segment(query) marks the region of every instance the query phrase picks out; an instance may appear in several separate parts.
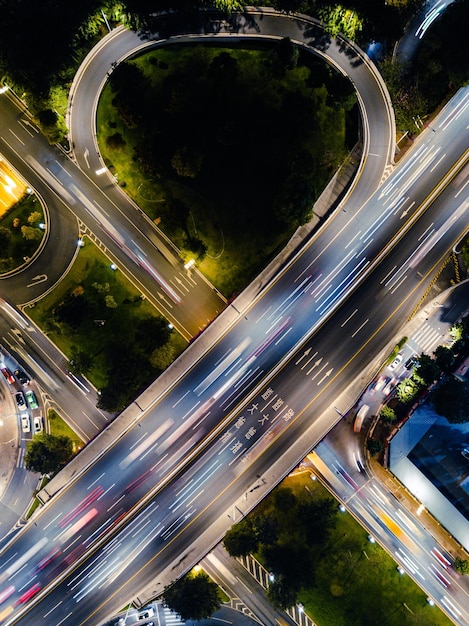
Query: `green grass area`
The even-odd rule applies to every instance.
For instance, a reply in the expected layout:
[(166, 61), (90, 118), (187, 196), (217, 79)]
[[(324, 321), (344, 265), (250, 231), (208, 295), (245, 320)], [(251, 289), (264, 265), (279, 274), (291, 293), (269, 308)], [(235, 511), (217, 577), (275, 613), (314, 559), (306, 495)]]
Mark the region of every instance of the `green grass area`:
[[(330, 95), (324, 86), (330, 79), (326, 65), (301, 54), (301, 63), (272, 80), (266, 76), (270, 51), (262, 49), (227, 49), (211, 46), (193, 46), (181, 45), (149, 51), (131, 62), (145, 76), (144, 93), (135, 95), (133, 102), (146, 101), (144, 120), (150, 117), (153, 123), (169, 110), (176, 130), (163, 140), (158, 133), (165, 132), (165, 128), (149, 131), (143, 137), (140, 125), (123, 121), (113, 103), (115, 96), (108, 83), (102, 92), (97, 112), (97, 132), (101, 153), (107, 165), (125, 190), (178, 246), (184, 259), (192, 252), (187, 246), (188, 238), (198, 239), (207, 247), (206, 254), (197, 260), (198, 267), (226, 297), (238, 292), (280, 251), (298, 225), (294, 218), (283, 223), (274, 204), (287, 193), (284, 189), (298, 189), (297, 177), (307, 177), (310, 191), (316, 198), (345, 156), (346, 118), (345, 110), (328, 102)], [(222, 53), (228, 54), (236, 65), (235, 83), (229, 85), (233, 93), (227, 101), (224, 94), (210, 92), (210, 64)], [(178, 151), (186, 149), (202, 161), (201, 171), (183, 176), (174, 164)], [(194, 102), (179, 86), (172, 97), (168, 93), (168, 78), (201, 76), (200, 82), (190, 87), (196, 95)], [(163, 156), (153, 169), (143, 164), (139, 147), (146, 142), (154, 141)], [(296, 115), (297, 107), (291, 102), (296, 98), (300, 100), (301, 114)], [(214, 113), (206, 114), (206, 101), (211, 104)]]
[[(123, 394), (128, 388), (130, 394), (136, 393), (138, 387), (148, 385), (159, 373), (147, 363), (158, 328), (167, 328), (167, 323), (147, 300), (142, 298), (137, 288), (119, 271), (113, 271), (110, 267), (110, 261), (91, 241), (85, 238), (85, 246), (79, 250), (76, 258), (68, 273), (54, 289), (27, 311), (36, 324), (41, 328), (69, 359), (77, 351), (90, 356), (92, 362), (87, 376), (97, 389), (103, 389), (113, 383), (113, 378), (121, 380)], [(170, 343), (176, 358), (188, 344), (174, 331), (168, 332)], [(113, 367), (121, 366), (128, 371), (129, 381), (120, 375), (113, 376)], [(65, 308), (67, 312), (67, 322), (60, 313)], [(155, 327), (152, 322), (161, 325)], [(133, 367), (129, 366), (132, 359)]]
[(55, 436), (66, 436), (72, 440), (74, 452), (76, 452), (82, 448), (86, 444), (77, 434), (63, 419), (56, 411), (51, 409), (48, 413), (49, 433)]
[(408, 339), (407, 337), (403, 337), (396, 345), (386, 360), (386, 364), (390, 364), (396, 357), (399, 352), (403, 346), (407, 343)]
[[(41, 503), (37, 497), (34, 497), (30, 507), (26, 513), (25, 517), (28, 519), (30, 518), (38, 507), (41, 506)], [(35, 496), (38, 491), (39, 491), (47, 484), (50, 479), (46, 476), (43, 476), (41, 480), (40, 484), (38, 488), (35, 492)]]
[[(316, 585), (312, 588), (302, 590), (299, 597), (306, 611), (319, 626), (374, 626), (382, 623), (388, 626), (402, 626), (418, 624), (437, 626), (449, 626), (451, 622), (438, 607), (428, 605), (425, 594), (408, 575), (399, 575), (394, 560), (376, 543), (369, 543), (367, 533), (349, 513), (341, 513), (338, 509), (335, 526), (326, 545), (322, 547), (315, 574)], [(290, 488), (300, 500), (306, 501), (312, 498), (332, 498), (320, 482), (311, 480), (309, 471), (288, 476), (280, 486)], [(274, 491), (255, 511), (267, 513), (273, 506)]]
[(0, 219), (0, 229), (5, 229), (0, 235), (0, 273), (8, 272), (24, 264), (26, 260), (32, 257), (41, 244), (44, 237), (44, 231), (37, 226), (44, 221), (44, 213), (40, 202), (34, 194), (25, 194), (22, 198), (3, 214)]

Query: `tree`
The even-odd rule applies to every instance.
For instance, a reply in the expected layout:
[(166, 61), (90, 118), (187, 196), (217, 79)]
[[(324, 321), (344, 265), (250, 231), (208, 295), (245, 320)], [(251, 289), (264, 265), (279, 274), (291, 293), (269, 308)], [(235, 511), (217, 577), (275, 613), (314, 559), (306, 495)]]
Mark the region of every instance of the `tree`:
[(454, 562), (454, 569), (458, 572), (462, 574), (469, 574), (469, 560), (460, 558), (461, 557), (457, 557)]
[(30, 225), (34, 225), (36, 223), (41, 219), (42, 215), (39, 211), (34, 211), (28, 216), (27, 220)]
[(418, 357), (418, 364), (414, 371), (413, 378), (420, 378), (423, 385), (427, 386), (431, 385), (434, 381), (438, 379), (441, 373), (439, 368), (434, 359), (427, 355), (423, 353)]
[(178, 148), (171, 159), (171, 165), (179, 177), (184, 178), (190, 178), (194, 179), (197, 178), (201, 171), (203, 162), (203, 155), (196, 148), (184, 146), (180, 148)]
[(112, 295), (109, 294), (105, 296), (105, 304), (107, 308), (111, 308), (113, 309), (118, 307), (118, 305), (115, 299)]
[(223, 542), (224, 546), (228, 553), (233, 557), (245, 556), (258, 550), (258, 541), (257, 534), (250, 519), (246, 518), (240, 522), (233, 525), (226, 533)]
[(259, 514), (255, 517), (253, 522), (257, 539), (260, 544), (269, 545), (277, 541), (278, 537), (278, 520), (272, 515)]
[(292, 535), (283, 538), (281, 543), (279, 542), (271, 546), (265, 546), (263, 549), (263, 555), (268, 569), (273, 572), (288, 585), (289, 589), (299, 591), (301, 587), (314, 584), (314, 573), (312, 555), (305, 540)]
[(88, 373), (91, 369), (93, 365), (93, 357), (88, 353), (81, 350), (75, 346), (71, 346), (71, 354), (69, 364), (69, 368), (72, 373), (80, 375)]
[(413, 378), (405, 378), (399, 382), (396, 388), (396, 395), (400, 402), (404, 404), (409, 404), (413, 402), (419, 392), (421, 388), (418, 382)]
[(43, 234), (41, 230), (30, 226), (25, 226), (25, 225), (21, 227), (21, 232), (23, 236), (26, 240), (37, 240), (41, 239)]
[(397, 418), (395, 410), (387, 405), (385, 405), (381, 408), (380, 413), (380, 418), (385, 422), (389, 423), (393, 423), (395, 422)]
[(5, 227), (0, 226), (0, 245), (1, 255), (3, 259), (5, 257), (11, 240), (12, 235), (11, 230)]
[(126, 145), (126, 141), (125, 140), (120, 132), (116, 132), (106, 138), (106, 145), (109, 149), (118, 151), (122, 151)]
[(447, 373), (450, 372), (454, 365), (455, 361), (454, 354), (452, 349), (442, 345), (440, 345), (434, 350), (435, 362), (436, 364), (442, 371)]
[(220, 607), (221, 603), (219, 595), (218, 587), (209, 577), (205, 572), (201, 571), (195, 574), (189, 573), (178, 581), (164, 588), (163, 598), (167, 607), (178, 614), (183, 621), (191, 620), (199, 620), (208, 618)]
[(166, 369), (173, 362), (174, 358), (174, 347), (169, 343), (164, 344), (164, 345), (154, 349), (149, 359), (151, 365), (156, 369), (162, 371)]
[(43, 474), (53, 474), (62, 468), (73, 456), (73, 442), (69, 437), (63, 436), (56, 436), (44, 432), (35, 436), (31, 441), (27, 443), (27, 451), (25, 457), (25, 464), (26, 468)]
[(91, 313), (89, 301), (82, 295), (76, 295), (69, 294), (59, 306), (55, 309), (55, 316), (58, 322), (65, 324), (72, 329), (77, 329), (89, 318)]
[(377, 439), (373, 438), (369, 438), (367, 441), (366, 445), (367, 449), (372, 456), (374, 456), (380, 453), (383, 449), (383, 445), (381, 441)]
[(299, 59), (299, 49), (294, 45), (289, 37), (285, 37), (279, 41), (277, 45), (271, 54), (271, 64), (275, 75), (279, 77), (283, 77), (288, 69), (290, 70), (296, 67)]
[(438, 414), (445, 417), (450, 423), (461, 423), (469, 421), (469, 405), (468, 401), (469, 393), (469, 383), (460, 381), (451, 375), (439, 384), (433, 392), (432, 398), (435, 409)]
[(314, 545), (325, 544), (330, 531), (334, 525), (336, 517), (336, 506), (333, 500), (329, 498), (317, 499), (301, 503), (298, 508), (298, 520), (301, 524), (304, 530), (307, 545)]
[[(157, 316), (150, 316), (139, 321), (135, 334), (135, 340), (146, 353), (150, 354), (157, 348), (163, 347), (168, 341), (172, 332), (167, 322), (163, 317)], [(173, 350), (170, 355), (173, 359), (174, 352)]]
[(273, 495), (275, 508), (281, 511), (286, 512), (290, 510), (296, 506), (297, 502), (296, 497), (294, 493), (290, 488), (286, 487), (280, 487), (275, 490)]
[(277, 576), (279, 577), (269, 584), (267, 591), (267, 597), (273, 606), (278, 609), (285, 610), (295, 605), (297, 601), (297, 590), (286, 580), (284, 576)]

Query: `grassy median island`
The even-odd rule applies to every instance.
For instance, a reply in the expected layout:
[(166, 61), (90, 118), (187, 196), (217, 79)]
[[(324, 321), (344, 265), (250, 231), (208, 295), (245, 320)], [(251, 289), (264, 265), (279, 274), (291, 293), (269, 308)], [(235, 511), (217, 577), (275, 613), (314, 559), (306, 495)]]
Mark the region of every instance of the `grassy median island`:
[(147, 52), (136, 59), (119, 65), (112, 73), (100, 99), (97, 117), (98, 140), (105, 162), (125, 190), (180, 248), (183, 258), (194, 257), (207, 277), (228, 297), (248, 283), (284, 245), (299, 224), (311, 219), (313, 204), (357, 140), (355, 95), (349, 82), (316, 57), (298, 50), (286, 39), (275, 47), (262, 49), (227, 49), (206, 45), (176, 45)]
[(95, 387), (101, 390), (100, 407), (110, 411), (120, 410), (174, 360), (187, 344), (175, 331), (170, 329), (167, 322), (140, 293), (121, 272), (112, 270), (108, 258), (90, 241), (85, 238), (85, 245), (80, 250), (70, 271), (58, 285), (32, 308), (27, 311), (30, 316), (70, 360), (69, 369), (76, 373), (86, 375)]
[[(40, 202), (34, 194), (25, 192), (19, 200), (6, 206), (6, 208), (0, 208), (0, 274), (8, 272), (19, 267), (32, 257), (40, 246), (44, 237), (44, 230), (38, 226), (44, 223), (44, 213)], [(6, 193), (0, 193), (0, 199), (4, 205)], [(10, 176), (6, 176), (7, 181)]]
[(375, 626), (380, 623), (389, 626), (401, 626), (421, 624), (436, 626), (449, 626), (451, 622), (440, 609), (427, 603), (425, 593), (406, 575), (399, 574), (394, 560), (376, 543), (369, 543), (366, 532), (349, 513), (341, 513), (338, 503), (317, 480), (312, 480), (308, 470), (288, 477), (241, 522), (233, 526), (225, 538), (225, 545), (230, 553), (237, 549), (244, 553), (252, 552), (276, 578), (276, 584), (281, 585), (271, 597), (281, 605), (285, 599), (287, 606), (300, 601), (317, 626)]

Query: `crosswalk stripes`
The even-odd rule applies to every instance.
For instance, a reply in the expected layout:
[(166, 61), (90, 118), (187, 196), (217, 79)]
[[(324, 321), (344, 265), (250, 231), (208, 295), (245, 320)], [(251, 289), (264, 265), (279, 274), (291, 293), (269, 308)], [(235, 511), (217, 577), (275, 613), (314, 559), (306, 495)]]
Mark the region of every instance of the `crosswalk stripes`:
[(21, 447), (19, 449), (19, 453), (17, 458), (16, 467), (19, 468), (23, 468), (24, 466), (25, 449)]
[(164, 619), (166, 626), (178, 626), (186, 624), (179, 617), (179, 616), (168, 608), (167, 607), (163, 607), (163, 608)]
[(441, 344), (442, 338), (442, 334), (437, 330), (426, 324), (419, 329), (410, 339), (419, 346), (419, 353), (424, 352), (425, 354), (432, 355), (433, 352), (438, 345)]

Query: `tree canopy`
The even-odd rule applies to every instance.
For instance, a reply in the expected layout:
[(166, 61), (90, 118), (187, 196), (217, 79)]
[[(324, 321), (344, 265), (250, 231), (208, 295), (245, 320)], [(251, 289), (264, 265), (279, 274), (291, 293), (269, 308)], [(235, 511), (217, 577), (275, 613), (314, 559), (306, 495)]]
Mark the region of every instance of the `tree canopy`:
[(199, 620), (209, 618), (220, 607), (221, 603), (218, 587), (209, 577), (205, 572), (201, 571), (195, 573), (190, 573), (165, 588), (163, 594), (163, 598), (166, 606), (179, 615), (183, 621), (191, 620)]
[(224, 545), (231, 556), (242, 556), (252, 553), (260, 555), (265, 565), (274, 575), (274, 579), (269, 583), (268, 596), (273, 605), (279, 608), (288, 608), (294, 604), (302, 587), (314, 584), (316, 567), (322, 551), (327, 544), (330, 532), (335, 526), (337, 513), (336, 504), (332, 498), (313, 499), (303, 502), (290, 488), (278, 487), (270, 498), (271, 504), (268, 508), (254, 512), (240, 522), (232, 526), (225, 536)]
[(31, 441), (27, 443), (27, 451), (25, 457), (25, 464), (26, 468), (43, 474), (53, 474), (62, 468), (73, 457), (73, 444), (71, 439), (65, 436), (57, 436), (43, 432), (34, 437)]
[(469, 383), (457, 379), (452, 376), (447, 376), (434, 390), (432, 394), (432, 398), (435, 409), (438, 414), (445, 417), (450, 423), (460, 423), (469, 421)]

